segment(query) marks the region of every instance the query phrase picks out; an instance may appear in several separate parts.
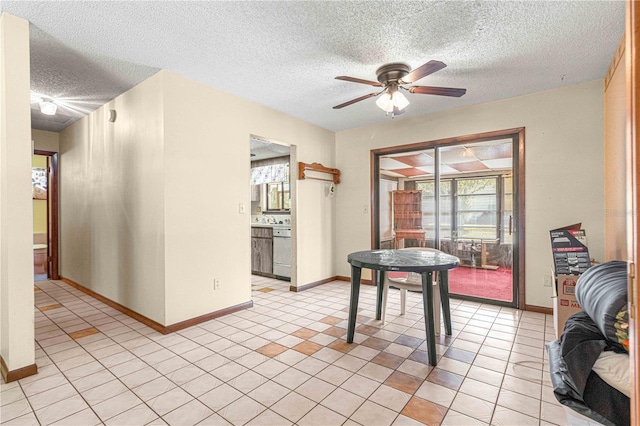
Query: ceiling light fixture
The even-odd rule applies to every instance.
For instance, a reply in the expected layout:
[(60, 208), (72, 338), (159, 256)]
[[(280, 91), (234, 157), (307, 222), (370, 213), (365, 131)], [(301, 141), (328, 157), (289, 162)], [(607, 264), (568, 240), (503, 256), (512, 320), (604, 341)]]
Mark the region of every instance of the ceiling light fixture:
[(380, 96), (376, 101), (377, 106), (387, 113), (388, 116), (391, 112), (392, 118), (403, 110), (409, 105), (409, 102), (403, 94), (398, 91), (397, 85), (391, 84), (388, 91), (384, 92)]
[(46, 115), (55, 115), (57, 110), (57, 105), (50, 100), (45, 100), (43, 99), (39, 104), (41, 112)]
[(373, 92), (332, 107), (337, 110), (372, 97), (378, 97), (376, 104), (393, 118), (397, 115), (403, 113), (409, 102), (404, 95), (400, 93), (400, 89), (413, 93), (444, 96), (460, 97), (466, 93), (466, 89), (428, 86), (416, 86), (404, 87), (446, 67), (443, 62), (432, 60), (411, 71), (410, 65), (402, 63), (391, 63), (381, 66), (376, 70), (377, 82), (346, 76), (337, 76), (336, 79), (383, 88), (378, 92)]

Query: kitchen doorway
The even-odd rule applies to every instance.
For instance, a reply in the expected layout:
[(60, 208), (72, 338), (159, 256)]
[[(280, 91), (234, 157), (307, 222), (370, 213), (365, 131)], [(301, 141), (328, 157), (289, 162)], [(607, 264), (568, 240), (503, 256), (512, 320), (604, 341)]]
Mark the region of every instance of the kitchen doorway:
[(259, 281), (257, 277), (267, 277), (290, 282), (293, 290), (296, 286), (296, 243), (295, 230), (296, 206), (295, 147), (256, 136), (250, 136), (251, 169), (250, 182), (251, 204), (251, 267), (252, 281)]
[(41, 281), (51, 279), (59, 279), (58, 264), (58, 154), (54, 152), (35, 150), (32, 159), (33, 229), (34, 271), (34, 281)]
[(398, 248), (416, 246), (436, 248), (459, 257), (462, 266), (450, 272), (450, 292), (457, 298), (514, 307), (524, 307), (523, 235), (520, 226), (524, 213), (523, 151), (524, 129), (512, 129), (504, 131), (381, 149), (372, 151), (373, 192), (374, 196), (373, 246), (377, 248)]

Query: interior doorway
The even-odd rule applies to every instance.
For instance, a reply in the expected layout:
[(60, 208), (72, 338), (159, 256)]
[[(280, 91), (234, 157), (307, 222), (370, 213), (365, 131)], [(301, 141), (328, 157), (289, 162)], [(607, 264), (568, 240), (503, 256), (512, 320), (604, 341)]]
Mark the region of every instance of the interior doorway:
[(524, 187), (523, 181), (524, 129), (512, 129), (504, 131), (381, 149), (372, 151), (373, 193), (378, 196), (374, 203), (373, 248), (398, 248), (416, 246), (436, 248), (459, 257), (461, 267), (450, 272), (450, 293), (458, 298), (515, 307), (524, 306), (523, 236), (517, 224), (523, 223)]
[(296, 152), (295, 147), (256, 136), (250, 136), (251, 167), (250, 180), (251, 204), (251, 265), (252, 283), (260, 276), (291, 282), (291, 288), (296, 287), (296, 239), (295, 235), (296, 201), (296, 179), (291, 176), (295, 176)]
[(35, 150), (32, 159), (33, 226), (34, 262), (34, 281), (40, 281), (50, 279), (59, 279), (58, 261), (59, 257), (58, 234), (58, 154), (55, 152)]

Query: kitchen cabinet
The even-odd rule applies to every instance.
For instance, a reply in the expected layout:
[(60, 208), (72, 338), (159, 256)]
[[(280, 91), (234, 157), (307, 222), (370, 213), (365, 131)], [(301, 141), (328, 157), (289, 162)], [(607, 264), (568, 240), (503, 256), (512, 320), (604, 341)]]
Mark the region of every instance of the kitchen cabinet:
[(258, 185), (251, 185), (251, 201), (254, 202), (260, 202), (261, 200), (261, 195), (262, 185), (256, 184)]
[(252, 252), (251, 259), (251, 268), (253, 274), (268, 276), (273, 276), (273, 229), (269, 227), (251, 227), (251, 248)]

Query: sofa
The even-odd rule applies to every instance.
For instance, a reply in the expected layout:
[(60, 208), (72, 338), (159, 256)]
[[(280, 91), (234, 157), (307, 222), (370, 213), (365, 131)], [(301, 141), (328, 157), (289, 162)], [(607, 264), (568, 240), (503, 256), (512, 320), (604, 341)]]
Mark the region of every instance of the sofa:
[(611, 261), (590, 267), (579, 278), (576, 284), (576, 297), (583, 310), (569, 317), (560, 338), (546, 345), (549, 357), (550, 374), (555, 396), (560, 403), (573, 412), (607, 426), (625, 426), (630, 424), (628, 336), (627, 287), (627, 262)]

